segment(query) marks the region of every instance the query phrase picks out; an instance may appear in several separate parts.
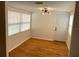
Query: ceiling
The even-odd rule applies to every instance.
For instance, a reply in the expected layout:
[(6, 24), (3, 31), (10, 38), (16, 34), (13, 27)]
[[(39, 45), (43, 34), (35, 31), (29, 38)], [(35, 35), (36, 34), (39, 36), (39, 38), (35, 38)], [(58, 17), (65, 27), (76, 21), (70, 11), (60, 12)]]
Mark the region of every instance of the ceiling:
[(68, 12), (73, 11), (75, 6), (75, 2), (73, 1), (43, 1), (42, 0), (43, 4), (35, 4), (35, 1), (15, 1), (17, 2), (13, 1), (14, 2), (8, 2), (8, 5), (11, 6), (23, 9), (27, 10), (31, 12), (34, 12), (39, 10), (36, 8), (41, 7), (48, 7), (56, 9), (54, 10), (57, 11), (64, 11)]

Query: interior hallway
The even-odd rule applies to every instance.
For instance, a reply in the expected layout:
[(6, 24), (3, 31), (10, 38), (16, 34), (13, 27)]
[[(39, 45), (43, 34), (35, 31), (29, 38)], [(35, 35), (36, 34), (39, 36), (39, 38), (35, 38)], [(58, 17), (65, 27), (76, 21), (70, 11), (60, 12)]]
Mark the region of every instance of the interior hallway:
[(53, 57), (51, 56), (55, 57), (58, 56), (58, 57), (62, 56), (63, 57), (68, 55), (68, 50), (65, 42), (51, 41), (44, 40), (32, 38), (28, 40), (13, 50), (9, 53), (9, 56), (12, 57), (51, 57), (49, 56)]

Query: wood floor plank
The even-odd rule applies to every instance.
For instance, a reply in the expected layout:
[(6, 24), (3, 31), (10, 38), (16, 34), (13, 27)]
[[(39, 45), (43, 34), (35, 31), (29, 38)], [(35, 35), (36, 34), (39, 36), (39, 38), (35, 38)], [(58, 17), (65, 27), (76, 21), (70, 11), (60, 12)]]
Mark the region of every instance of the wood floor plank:
[(13, 50), (9, 53), (9, 56), (12, 57), (64, 57), (68, 55), (68, 50), (67, 46), (65, 42), (53, 41), (42, 40), (40, 39), (32, 38), (28, 40)]

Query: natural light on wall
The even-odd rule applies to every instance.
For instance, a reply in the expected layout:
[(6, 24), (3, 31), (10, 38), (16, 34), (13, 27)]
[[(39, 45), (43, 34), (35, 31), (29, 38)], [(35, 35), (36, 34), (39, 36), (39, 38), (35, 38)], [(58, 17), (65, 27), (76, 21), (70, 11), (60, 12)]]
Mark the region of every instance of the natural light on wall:
[(71, 35), (72, 31), (73, 19), (74, 15), (70, 15), (69, 27), (69, 35)]
[(30, 15), (25, 13), (13, 11), (8, 11), (8, 36), (10, 36), (21, 32), (26, 31), (30, 29)]

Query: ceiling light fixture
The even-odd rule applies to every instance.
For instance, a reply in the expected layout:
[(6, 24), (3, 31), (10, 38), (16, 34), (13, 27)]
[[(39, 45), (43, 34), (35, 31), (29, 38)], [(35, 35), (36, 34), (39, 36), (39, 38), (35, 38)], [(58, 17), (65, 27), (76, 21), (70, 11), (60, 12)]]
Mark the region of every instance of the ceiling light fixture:
[(53, 9), (48, 7), (43, 7), (45, 8), (40, 7), (42, 8), (38, 8), (42, 13), (43, 15), (48, 14), (50, 14)]

